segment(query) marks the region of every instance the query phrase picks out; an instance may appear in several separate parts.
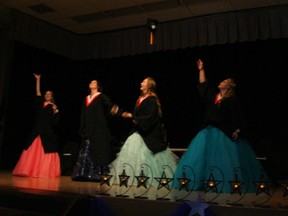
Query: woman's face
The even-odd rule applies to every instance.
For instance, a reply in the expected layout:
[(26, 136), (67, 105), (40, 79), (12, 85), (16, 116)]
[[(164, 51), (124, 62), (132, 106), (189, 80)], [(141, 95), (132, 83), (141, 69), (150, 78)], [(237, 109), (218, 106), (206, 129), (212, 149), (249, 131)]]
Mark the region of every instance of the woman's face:
[(98, 84), (97, 80), (92, 80), (89, 85), (89, 87), (91, 90), (94, 89), (98, 89)]
[(226, 79), (221, 82), (220, 83), (218, 87), (220, 89), (224, 89), (222, 90), (226, 89), (230, 89), (231, 87), (231, 81), (228, 79)]
[(141, 83), (140, 91), (141, 90), (143, 92), (147, 92), (149, 88), (149, 85), (147, 77), (146, 79), (144, 79)]
[(44, 96), (45, 100), (45, 101), (49, 102), (53, 101), (53, 93), (50, 91), (46, 91)]

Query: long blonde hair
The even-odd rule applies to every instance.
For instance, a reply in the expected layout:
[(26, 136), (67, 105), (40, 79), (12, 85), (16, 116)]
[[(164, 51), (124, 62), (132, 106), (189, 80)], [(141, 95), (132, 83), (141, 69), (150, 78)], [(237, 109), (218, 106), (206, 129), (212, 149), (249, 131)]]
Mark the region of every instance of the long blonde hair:
[[(154, 78), (150, 77), (146, 77), (148, 84), (148, 95), (150, 96), (154, 96), (156, 98), (156, 102), (158, 106), (158, 111), (161, 118), (162, 116), (162, 108), (158, 95), (156, 94), (156, 90), (157, 86), (156, 81), (155, 82)], [(141, 97), (140, 95), (139, 99)]]
[(230, 78), (228, 78), (227, 80), (226, 78), (229, 87), (225, 93), (225, 95), (222, 95), (223, 100), (225, 98), (235, 97), (236, 96), (235, 92), (236, 84), (234, 79)]

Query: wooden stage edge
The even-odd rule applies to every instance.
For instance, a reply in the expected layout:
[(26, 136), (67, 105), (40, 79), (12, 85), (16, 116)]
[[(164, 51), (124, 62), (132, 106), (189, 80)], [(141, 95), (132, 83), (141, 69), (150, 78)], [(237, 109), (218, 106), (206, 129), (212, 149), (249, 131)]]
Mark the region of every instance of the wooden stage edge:
[(175, 190), (152, 188), (148, 190), (144, 188), (130, 188), (127, 193), (127, 187), (115, 185), (109, 186), (94, 182), (76, 182), (71, 180), (70, 176), (64, 176), (54, 179), (45, 179), (29, 178), (12, 176), (10, 171), (5, 170), (0, 172), (0, 216), (17, 215), (44, 216), (61, 215), (66, 216), (79, 215), (116, 216), (145, 216), (143, 215), (174, 216), (177, 211), (179, 216), (184, 215), (190, 215), (182, 211), (184, 206), (191, 206), (198, 211), (204, 206), (210, 209), (215, 216), (259, 216), (288, 216), (288, 196), (283, 185), (273, 188), (272, 187), (258, 194), (242, 194), (208, 193), (196, 191), (190, 192)]

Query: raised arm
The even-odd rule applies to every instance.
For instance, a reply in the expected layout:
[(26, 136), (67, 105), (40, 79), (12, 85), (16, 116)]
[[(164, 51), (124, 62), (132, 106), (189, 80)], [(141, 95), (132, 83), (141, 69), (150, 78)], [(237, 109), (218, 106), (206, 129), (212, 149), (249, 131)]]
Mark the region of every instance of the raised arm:
[(40, 81), (41, 75), (35, 74), (36, 73), (33, 74), (36, 80), (36, 94), (37, 96), (41, 96), (40, 85)]
[(204, 64), (201, 59), (198, 59), (197, 64), (197, 66), (199, 70), (199, 82), (202, 83), (206, 81), (205, 71), (204, 68)]

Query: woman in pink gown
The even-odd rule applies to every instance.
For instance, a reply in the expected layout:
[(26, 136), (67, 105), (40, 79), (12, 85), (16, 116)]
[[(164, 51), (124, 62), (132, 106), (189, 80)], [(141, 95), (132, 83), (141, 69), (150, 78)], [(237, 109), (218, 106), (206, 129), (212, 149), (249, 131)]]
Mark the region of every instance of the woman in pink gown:
[(40, 85), (40, 81), (41, 75), (34, 74), (36, 81), (36, 115), (35, 124), (26, 146), (21, 155), (15, 167), (12, 172), (13, 175), (18, 176), (40, 178), (51, 178), (60, 177), (61, 175), (60, 158), (58, 153), (57, 136), (57, 126), (59, 119), (59, 111), (54, 101), (54, 96), (52, 91), (46, 91), (43, 99), (41, 96)]

